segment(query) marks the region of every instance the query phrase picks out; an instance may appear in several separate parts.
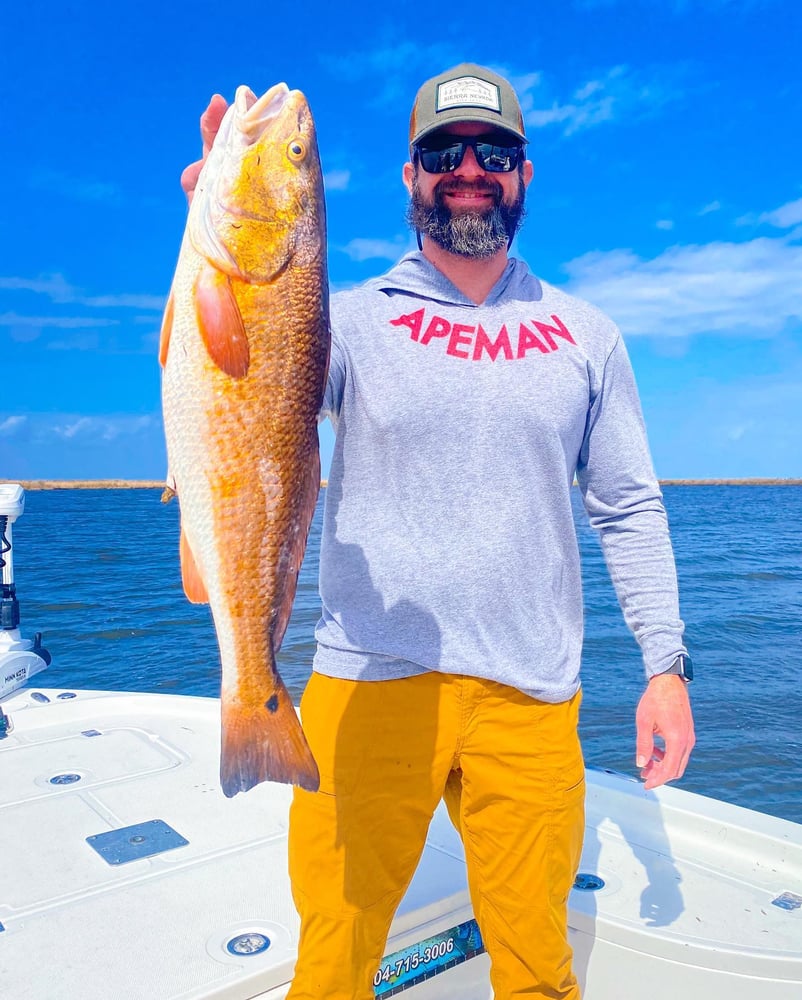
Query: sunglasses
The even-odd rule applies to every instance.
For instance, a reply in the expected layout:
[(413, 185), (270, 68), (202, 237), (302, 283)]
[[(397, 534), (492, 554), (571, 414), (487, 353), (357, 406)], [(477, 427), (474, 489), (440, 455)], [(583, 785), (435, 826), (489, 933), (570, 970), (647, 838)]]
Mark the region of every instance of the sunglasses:
[(510, 144), (492, 140), (492, 137), (461, 137), (445, 135), (426, 144), (420, 143), (413, 148), (425, 173), (442, 174), (451, 172), (458, 168), (462, 162), (467, 148), (471, 148), (480, 167), (485, 171), (495, 173), (510, 172), (516, 169), (523, 157), (523, 146), (519, 143)]

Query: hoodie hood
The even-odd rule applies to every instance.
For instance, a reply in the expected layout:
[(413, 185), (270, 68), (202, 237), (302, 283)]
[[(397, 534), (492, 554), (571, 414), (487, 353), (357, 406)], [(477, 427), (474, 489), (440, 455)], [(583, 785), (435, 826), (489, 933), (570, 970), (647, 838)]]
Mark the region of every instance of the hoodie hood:
[[(362, 287), (392, 295), (409, 295), (439, 303), (480, 308), (459, 289), (418, 250), (405, 255), (386, 273), (365, 283)], [(540, 281), (530, 271), (524, 262), (516, 258), (509, 258), (504, 271), (480, 307), (492, 305), (502, 298), (523, 301), (540, 301), (543, 296), (543, 289)]]

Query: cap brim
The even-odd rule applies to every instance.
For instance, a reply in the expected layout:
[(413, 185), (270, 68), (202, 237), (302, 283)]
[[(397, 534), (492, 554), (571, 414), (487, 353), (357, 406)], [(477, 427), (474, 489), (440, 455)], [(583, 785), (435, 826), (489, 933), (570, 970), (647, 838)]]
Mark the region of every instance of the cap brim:
[(509, 135), (519, 142), (527, 144), (529, 140), (522, 132), (511, 127), (506, 123), (502, 123), (482, 116), (476, 116), (457, 113), (440, 119), (436, 123), (432, 123), (420, 130), (410, 141), (411, 146), (418, 144), (422, 139), (453, 124), (460, 123), (478, 124), (485, 125), (491, 130), (501, 132)]

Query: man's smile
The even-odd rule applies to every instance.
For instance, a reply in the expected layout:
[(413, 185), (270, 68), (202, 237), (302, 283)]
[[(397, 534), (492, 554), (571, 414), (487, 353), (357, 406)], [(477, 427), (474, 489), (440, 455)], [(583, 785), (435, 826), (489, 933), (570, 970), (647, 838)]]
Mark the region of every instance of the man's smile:
[(460, 184), (452, 184), (441, 186), (439, 194), (442, 201), (455, 207), (459, 206), (475, 208), (486, 203), (495, 203), (498, 196), (492, 187)]
[(477, 200), (492, 199), (493, 195), (489, 192), (461, 191), (455, 191), (451, 192), (446, 192), (444, 196), (449, 198), (461, 200)]

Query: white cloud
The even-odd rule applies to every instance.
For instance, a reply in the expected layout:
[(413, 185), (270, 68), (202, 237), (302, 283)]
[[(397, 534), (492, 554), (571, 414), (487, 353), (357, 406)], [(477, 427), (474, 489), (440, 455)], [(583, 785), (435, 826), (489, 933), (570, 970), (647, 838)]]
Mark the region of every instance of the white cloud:
[(360, 262), (371, 259), (385, 259), (394, 261), (410, 249), (409, 238), (397, 237), (393, 240), (389, 240), (362, 238), (355, 238), (341, 248), (352, 260)]
[(576, 87), (565, 99), (549, 98), (547, 85), (541, 74), (535, 73), (523, 78), (507, 73), (518, 93), (526, 124), (535, 129), (561, 125), (564, 136), (568, 136), (584, 129), (638, 115), (651, 114), (668, 102), (677, 98), (681, 92), (677, 87), (671, 88), (663, 81), (649, 80), (625, 65), (618, 65)]
[(31, 279), (19, 277), (0, 277), (0, 290), (22, 290), (45, 295), (55, 302), (62, 303), (74, 301), (75, 290), (60, 273), (50, 275), (43, 275), (35, 279)]
[(744, 438), (745, 435), (756, 427), (756, 423), (754, 420), (750, 419), (731, 427), (727, 432), (727, 436), (730, 441), (735, 442), (739, 441)]
[(13, 415), (0, 422), (0, 435), (9, 436), (16, 432), (26, 421), (26, 417), (19, 415)]
[(802, 223), (802, 198), (787, 203), (772, 211), (764, 213), (758, 216), (758, 221), (767, 223), (777, 228), (788, 228)]
[(74, 301), (80, 304), (101, 308), (129, 308), (158, 311), (162, 311), (166, 303), (167, 295), (125, 294), (96, 296), (78, 298)]
[(97, 308), (130, 308), (157, 311), (161, 311), (165, 306), (166, 295), (129, 294), (128, 293), (97, 296), (86, 296), (81, 289), (71, 285), (61, 274), (57, 273), (32, 278), (16, 277), (0, 277), (0, 290), (12, 291), (24, 291), (44, 295), (54, 303), (82, 305)]
[(93, 317), (38, 316), (28, 316), (19, 314), (15, 312), (7, 312), (0, 315), (0, 326), (17, 327), (34, 327), (38, 329), (49, 327), (68, 329), (74, 329), (90, 327), (106, 327), (120, 324), (118, 320)]
[(656, 228), (663, 230), (669, 231), (673, 229), (675, 224), (673, 220), (665, 219), (661, 219), (656, 222)]
[(147, 416), (127, 416), (112, 420), (106, 419), (103, 423), (102, 436), (104, 440), (113, 440), (118, 437), (136, 435), (157, 425), (153, 417)]
[(152, 415), (108, 415), (96, 417), (69, 415), (61, 415), (58, 423), (50, 425), (49, 430), (52, 435), (65, 440), (80, 439), (90, 441), (112, 441), (118, 438), (134, 436), (159, 425), (158, 419)]
[(324, 174), (324, 183), (326, 191), (342, 191), (347, 189), (350, 181), (351, 173), (347, 170), (333, 170)]
[[(484, 64), (508, 79), (517, 92), (526, 124), (533, 129), (558, 126), (566, 136), (605, 123), (654, 113), (667, 103), (681, 96), (683, 90), (668, 79), (684, 71), (676, 67), (661, 67), (660, 73), (649, 76), (626, 65), (616, 65), (581, 81), (564, 96), (557, 94), (554, 86), (540, 70), (520, 72), (513, 66), (490, 61)], [(385, 106), (411, 101), (418, 86), (435, 68), (457, 64), (465, 56), (448, 44), (437, 43), (429, 46), (391, 36), (370, 47), (322, 59), (328, 70), (337, 75), (339, 87), (368, 79), (374, 92), (372, 104)]]
[(788, 323), (802, 321), (802, 299), (799, 295), (799, 276), (802, 272), (802, 246), (788, 237), (761, 238), (741, 243), (725, 242), (671, 247), (653, 259), (642, 259), (628, 249), (588, 253), (564, 265), (569, 277), (568, 290), (602, 308), (618, 323), (625, 335), (686, 336), (703, 333), (774, 335)]
[(363, 47), (334, 56), (328, 55), (321, 57), (321, 61), (334, 77), (338, 88), (368, 79), (373, 105), (394, 105), (400, 102), (411, 103), (418, 86), (439, 67), (445, 68), (459, 63), (463, 57), (448, 43), (421, 44), (419, 40), (406, 40), (399, 38), (395, 26), (388, 26), (372, 43), (366, 40)]
[[(15, 276), (0, 276), (0, 294), (7, 303), (21, 306), (26, 293), (43, 297), (58, 307), (71, 307), (54, 310), (54, 315), (43, 315), (41, 303), (37, 314), (31, 316), (20, 309), (10, 309), (0, 314), (0, 328), (9, 328), (11, 340), (20, 343), (36, 341), (46, 330), (83, 330), (120, 326), (122, 321), (107, 314), (116, 310), (141, 310), (154, 313), (147, 321), (152, 324), (158, 322), (158, 315), (163, 309), (166, 296), (124, 293), (92, 296), (84, 294), (83, 290), (70, 284), (61, 273), (39, 275), (34, 278)], [(46, 346), (54, 350), (96, 350), (99, 343), (97, 336), (83, 335), (49, 342)], [(74, 315), (77, 308), (97, 309), (106, 314), (100, 316)], [(70, 311), (73, 315), (63, 315)]]
[(84, 431), (88, 431), (92, 428), (93, 424), (92, 420), (87, 417), (82, 417), (69, 424), (53, 426), (53, 432), (58, 436), (69, 440)]
[(533, 108), (525, 113), (526, 124), (536, 129), (552, 125), (565, 124), (563, 132), (567, 136), (584, 128), (592, 127), (613, 118), (613, 98), (608, 96), (582, 104), (572, 103), (560, 105), (555, 102), (548, 108)]
[(47, 448), (53, 453), (68, 454), (60, 449), (72, 448), (89, 449), (105, 448), (109, 442), (116, 442), (124, 455), (126, 448), (144, 440), (162, 440), (163, 431), (160, 413), (132, 414), (116, 413), (99, 415), (35, 412), (24, 415), (12, 415), (0, 420), (0, 437), (8, 442), (25, 441), (33, 446)]
[(698, 213), (701, 216), (709, 214), (721, 210), (721, 204), (717, 199), (705, 205)]

